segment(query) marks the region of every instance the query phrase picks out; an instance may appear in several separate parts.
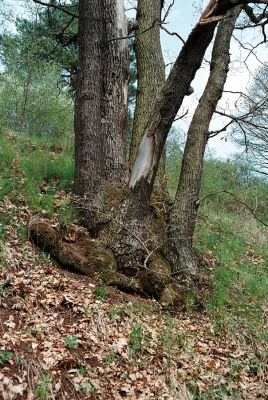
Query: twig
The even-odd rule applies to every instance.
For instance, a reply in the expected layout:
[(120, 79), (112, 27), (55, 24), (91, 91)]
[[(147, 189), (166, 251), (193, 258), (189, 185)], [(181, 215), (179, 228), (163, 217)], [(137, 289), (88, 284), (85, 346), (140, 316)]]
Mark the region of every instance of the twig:
[(74, 13), (66, 8), (56, 4), (52, 3), (53, 2), (47, 3), (41, 0), (32, 0), (36, 3), (50, 8), (51, 7), (62, 11), (71, 16), (75, 18), (77, 18), (79, 17), (78, 14)]
[(229, 190), (224, 189), (224, 190), (211, 193), (198, 200), (196, 203), (197, 206), (206, 199), (215, 195), (223, 193), (227, 194), (231, 196), (239, 203), (243, 204), (252, 214), (255, 219), (259, 222), (265, 226), (268, 226), (268, 223), (264, 222), (256, 213), (247, 203), (240, 199), (239, 198), (238, 196), (233, 193), (228, 191)]

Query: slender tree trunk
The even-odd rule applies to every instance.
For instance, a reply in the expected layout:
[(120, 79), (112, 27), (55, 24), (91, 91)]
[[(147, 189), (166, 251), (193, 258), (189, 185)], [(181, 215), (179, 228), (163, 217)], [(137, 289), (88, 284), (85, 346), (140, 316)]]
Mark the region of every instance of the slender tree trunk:
[(226, 19), (221, 22), (218, 29), (214, 44), (210, 69), (210, 75), (206, 87), (197, 107), (188, 131), (187, 139), (182, 162), (182, 166), (179, 183), (173, 207), (170, 218), (170, 233), (179, 256), (179, 268), (175, 272), (180, 272), (180, 268), (190, 274), (195, 275), (197, 271), (197, 262), (193, 248), (193, 237), (198, 206), (199, 193), (201, 184), (202, 170), (205, 149), (208, 138), (208, 132), (210, 123), (218, 102), (222, 96), (224, 87), (227, 77), (230, 60), (229, 48), (232, 35), (235, 26), (235, 22), (241, 11), (241, 5), (234, 10), (229, 12)]
[(103, 221), (97, 211), (104, 191), (108, 186), (121, 184), (126, 181), (126, 153), (127, 115), (128, 50), (127, 39), (115, 40), (127, 35), (127, 26), (124, 11), (124, 0), (79, 0), (79, 48), (80, 60), (75, 108), (75, 132), (76, 136), (75, 157), (76, 170), (75, 179), (75, 192), (84, 202), (80, 205), (81, 215), (87, 227), (93, 230), (98, 230)]
[[(148, 202), (149, 201), (158, 167), (159, 161), (163, 151), (168, 133), (185, 96), (189, 90), (191, 82), (200, 66), (207, 48), (212, 40), (215, 29), (218, 22), (226, 13), (229, 10), (240, 4), (248, 3), (250, 1), (236, 0), (222, 0), (224, 1), (211, 0), (208, 6), (203, 13), (198, 23), (189, 36), (178, 57), (167, 80), (163, 87), (159, 96), (155, 103), (141, 141), (136, 159), (133, 166), (130, 181), (130, 186), (134, 192), (142, 191)], [(264, 0), (261, 2), (266, 3), (268, 0)]]
[[(165, 65), (162, 52), (160, 38), (160, 28), (162, 4), (162, 0), (138, 0), (137, 19), (138, 28), (135, 43), (135, 50), (137, 62), (137, 79), (138, 81), (134, 122), (130, 151), (129, 162), (131, 168), (135, 160), (140, 142), (151, 113), (155, 100), (159, 93), (165, 81)], [(164, 179), (165, 169), (165, 160), (162, 158), (160, 169), (160, 180)]]
[(31, 89), (31, 85), (32, 75), (31, 71), (27, 70), (27, 75), (26, 82), (24, 82), (23, 89), (23, 99), (22, 97), (23, 102), (22, 104), (22, 108), (19, 119), (17, 128), (19, 132), (22, 132), (24, 130), (25, 120), (26, 122), (26, 117), (30, 95)]

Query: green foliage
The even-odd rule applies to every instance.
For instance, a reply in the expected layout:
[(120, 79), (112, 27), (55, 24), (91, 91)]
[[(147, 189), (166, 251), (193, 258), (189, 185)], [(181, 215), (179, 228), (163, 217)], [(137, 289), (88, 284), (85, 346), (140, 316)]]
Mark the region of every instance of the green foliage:
[(96, 287), (94, 291), (94, 293), (95, 297), (103, 299), (107, 298), (108, 294), (108, 292), (106, 288), (102, 286), (98, 287)]
[(257, 326), (261, 324), (263, 311), (262, 306), (268, 295), (268, 264), (267, 233), (263, 227), (255, 221), (253, 217), (248, 215), (244, 215), (243, 226), (241, 230), (241, 215), (235, 214), (213, 209), (212, 207), (204, 206), (201, 211), (201, 219), (197, 227), (195, 241), (198, 252), (211, 252), (215, 258), (216, 263), (212, 274), (213, 286), (213, 293), (206, 303), (207, 308), (221, 321), (228, 321), (227, 325), (237, 328), (238, 320), (242, 327), (245, 323), (251, 329), (253, 333), (257, 331)]
[(3, 367), (8, 360), (9, 362), (9, 359), (13, 357), (13, 352), (6, 351), (2, 350), (0, 350), (0, 367)]
[(204, 166), (204, 171), (202, 185), (201, 198), (211, 195), (205, 199), (205, 204), (221, 210), (235, 212), (241, 212), (248, 211), (245, 205), (244, 205), (223, 191), (226, 190), (235, 194), (239, 200), (246, 203), (250, 207), (264, 220), (268, 219), (267, 201), (268, 191), (268, 186), (266, 182), (252, 174), (250, 164), (243, 162), (226, 162), (210, 159), (205, 161)]
[(0, 76), (0, 116), (1, 126), (9, 130), (14, 130), (20, 132), (34, 133), (38, 135), (61, 135), (69, 133), (73, 131), (73, 103), (69, 93), (60, 82), (62, 70), (57, 64), (53, 64), (39, 55), (40, 49), (40, 42), (35, 24), (29, 21), (23, 20), (18, 20), (16, 26), (17, 30), (17, 34), (4, 34), (0, 46), (0, 57), (5, 69), (5, 73)]
[(65, 337), (63, 338), (65, 347), (69, 349), (73, 349), (77, 348), (78, 344), (78, 337), (76, 336), (72, 336), (68, 337)]
[[(57, 211), (60, 219), (66, 222), (73, 220), (74, 214), (74, 210), (68, 197), (57, 206), (56, 191), (63, 190), (68, 192), (72, 191), (74, 172), (73, 147), (73, 142), (72, 138), (37, 137), (33, 135), (25, 137), (13, 134), (0, 135), (0, 200), (4, 199), (5, 196), (9, 196), (15, 205), (18, 201), (26, 201), (28, 205), (35, 211), (48, 215), (52, 215)], [(0, 235), (4, 234), (7, 221), (1, 227), (1, 219), (0, 221)], [(21, 227), (19, 234), (20, 240), (24, 237), (25, 233)]]
[(51, 387), (51, 378), (47, 375), (43, 375), (41, 378), (34, 391), (35, 396), (39, 399), (42, 400), (48, 400), (49, 398), (50, 391)]
[(111, 351), (106, 353), (104, 359), (104, 364), (109, 366), (109, 365), (118, 361), (119, 359), (119, 357), (117, 353), (113, 350)]
[(138, 354), (141, 350), (142, 349), (143, 329), (141, 325), (135, 325), (137, 324), (133, 325), (129, 336), (129, 353), (131, 358), (136, 359)]

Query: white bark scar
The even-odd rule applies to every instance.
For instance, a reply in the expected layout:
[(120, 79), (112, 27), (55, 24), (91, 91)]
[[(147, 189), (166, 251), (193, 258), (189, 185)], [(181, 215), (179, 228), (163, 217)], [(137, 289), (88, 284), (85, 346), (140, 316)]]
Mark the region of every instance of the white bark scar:
[[(118, 38), (123, 37), (127, 37), (127, 21), (125, 13), (124, 4), (124, 0), (115, 0), (116, 14), (117, 34)], [(128, 41), (127, 39), (123, 39), (119, 41), (122, 52), (123, 51), (128, 47)]]
[(153, 159), (154, 143), (154, 137), (152, 136), (146, 136), (148, 135), (144, 136), (141, 142), (135, 162), (133, 166), (130, 180), (129, 184), (130, 188), (133, 188), (143, 175), (145, 179), (146, 178), (151, 170), (152, 166)]

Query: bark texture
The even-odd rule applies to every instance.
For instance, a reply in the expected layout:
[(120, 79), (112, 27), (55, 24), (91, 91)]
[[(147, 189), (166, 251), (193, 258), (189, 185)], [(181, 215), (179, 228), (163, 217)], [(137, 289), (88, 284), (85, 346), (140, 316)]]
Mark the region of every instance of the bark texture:
[(224, 87), (227, 77), (230, 60), (230, 56), (229, 51), (232, 34), (235, 26), (235, 22), (241, 11), (241, 5), (234, 10), (228, 12), (226, 19), (220, 22), (214, 44), (212, 55), (209, 78), (203, 94), (196, 109), (188, 131), (187, 139), (183, 157), (181, 173), (178, 187), (173, 207), (170, 218), (170, 234), (173, 239), (174, 245), (179, 255), (179, 263), (176, 272), (177, 274), (181, 269), (192, 275), (196, 275), (197, 271), (197, 262), (193, 248), (193, 237), (198, 206), (198, 202), (201, 183), (203, 162), (205, 149), (208, 137), (209, 126), (218, 102), (222, 96)]
[(90, 1), (82, 0), (79, 3), (79, 75), (77, 89), (75, 117), (75, 132), (76, 136), (75, 157), (76, 170), (75, 179), (75, 193), (84, 200), (81, 209), (84, 221), (90, 229), (99, 230), (98, 226), (103, 223), (102, 218), (95, 212), (101, 200), (103, 190), (109, 185), (119, 185), (126, 181), (126, 153), (127, 115), (128, 54), (127, 39), (116, 40), (127, 35), (127, 25), (124, 10), (124, 0), (94, 0)]
[(135, 49), (137, 64), (137, 77), (138, 81), (133, 131), (129, 159), (130, 167), (134, 163), (139, 145), (153, 107), (155, 100), (161, 89), (165, 81), (165, 65), (162, 53), (160, 38), (160, 29), (162, 2), (161, 0), (139, 0), (137, 11), (137, 20), (138, 28), (135, 40)]

